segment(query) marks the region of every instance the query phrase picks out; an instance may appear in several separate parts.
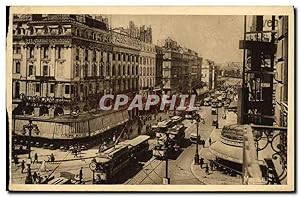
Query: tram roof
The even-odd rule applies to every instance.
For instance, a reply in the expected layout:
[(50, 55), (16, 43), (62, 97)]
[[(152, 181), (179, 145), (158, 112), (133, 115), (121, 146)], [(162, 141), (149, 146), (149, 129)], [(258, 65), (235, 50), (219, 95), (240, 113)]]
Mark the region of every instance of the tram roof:
[(126, 144), (118, 144), (106, 150), (98, 155), (98, 159), (97, 162), (103, 162), (101, 163), (107, 162), (117, 154), (120, 152), (121, 152), (126, 149), (128, 149), (128, 145)]
[(139, 136), (133, 139), (129, 140), (127, 140), (124, 142), (122, 143), (133, 146), (137, 146), (137, 145), (146, 141), (151, 137), (147, 135), (139, 135)]

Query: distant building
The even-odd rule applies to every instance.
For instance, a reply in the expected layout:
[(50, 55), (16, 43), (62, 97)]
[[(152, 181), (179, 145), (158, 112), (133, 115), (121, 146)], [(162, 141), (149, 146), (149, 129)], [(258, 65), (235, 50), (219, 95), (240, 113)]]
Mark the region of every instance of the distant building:
[(155, 46), (156, 52), (156, 70), (155, 68), (156, 73), (155, 76), (156, 78), (155, 83), (156, 81), (155, 86), (158, 87), (160, 90), (163, 86), (163, 80), (162, 82), (163, 74), (163, 48), (158, 46)]
[(140, 27), (136, 26), (133, 21), (129, 21), (129, 27), (126, 29), (124, 29), (124, 32), (128, 32), (126, 33), (131, 37), (138, 39), (143, 42), (147, 43), (152, 44), (152, 30), (151, 26), (147, 27), (144, 25), (143, 25)]
[(202, 58), (198, 56), (198, 54), (194, 51), (178, 45), (176, 41), (172, 40), (171, 38), (167, 38), (162, 48), (163, 48), (163, 75), (162, 77), (163, 89), (166, 93), (172, 93), (170, 94), (179, 93), (195, 93), (197, 89), (201, 83), (201, 72)]
[(202, 76), (201, 80), (202, 80), (204, 86), (207, 87), (208, 90), (212, 90), (215, 89), (215, 84), (217, 76), (216, 69), (217, 71), (214, 61), (208, 59), (204, 59), (202, 66)]

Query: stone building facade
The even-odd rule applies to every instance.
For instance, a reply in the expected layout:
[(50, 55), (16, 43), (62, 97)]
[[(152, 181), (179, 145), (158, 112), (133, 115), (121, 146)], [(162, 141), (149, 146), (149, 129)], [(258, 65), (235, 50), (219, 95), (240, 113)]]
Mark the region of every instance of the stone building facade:
[[(53, 135), (59, 137), (68, 136), (72, 139), (75, 132), (82, 137), (90, 135), (125, 122), (138, 113), (134, 111), (121, 110), (112, 112), (117, 118), (111, 118), (110, 125), (93, 127), (88, 126), (91, 122), (105, 118), (99, 109), (99, 99), (106, 94), (126, 94), (130, 97), (142, 90), (155, 86), (155, 62), (156, 54), (154, 45), (140, 40), (110, 29), (107, 19), (100, 16), (80, 15), (46, 15), (37, 14), (33, 15), (15, 15), (13, 22), (13, 79), (12, 83), (13, 95), (13, 114), (16, 120), (16, 130), (20, 130), (25, 120), (34, 119), (43, 128), (52, 130), (40, 132), (42, 136), (52, 136), (55, 127), (47, 127), (48, 122), (65, 127), (58, 132), (67, 131), (62, 134)], [(95, 116), (88, 116), (84, 114), (94, 112)]]
[(170, 94), (179, 93), (193, 93), (195, 88), (201, 83), (201, 72), (202, 58), (198, 56), (198, 54), (194, 51), (181, 46), (175, 41), (168, 37), (165, 41), (163, 48), (163, 65), (162, 72), (163, 72), (162, 76), (163, 90), (167, 93), (172, 93)]
[(288, 17), (286, 16), (279, 16), (278, 23), (278, 36), (277, 51), (276, 58), (277, 62), (276, 67), (275, 82), (276, 80), (275, 87), (275, 123), (280, 126), (287, 127), (288, 107)]

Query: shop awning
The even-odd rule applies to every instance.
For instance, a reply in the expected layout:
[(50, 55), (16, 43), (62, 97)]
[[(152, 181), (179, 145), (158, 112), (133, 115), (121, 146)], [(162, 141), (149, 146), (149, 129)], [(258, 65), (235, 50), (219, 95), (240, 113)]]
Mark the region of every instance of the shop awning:
[(207, 87), (202, 88), (200, 89), (201, 88), (196, 89), (197, 94), (198, 96), (202, 95), (206, 93), (208, 93), (208, 91)]
[(209, 147), (210, 151), (216, 156), (223, 159), (237, 163), (243, 164), (243, 149), (242, 147), (238, 147), (227, 145), (219, 141), (216, 141)]

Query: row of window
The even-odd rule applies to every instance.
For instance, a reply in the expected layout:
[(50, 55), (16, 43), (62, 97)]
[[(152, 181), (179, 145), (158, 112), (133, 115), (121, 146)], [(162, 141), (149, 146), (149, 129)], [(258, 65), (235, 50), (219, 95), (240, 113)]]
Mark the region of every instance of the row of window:
[[(100, 84), (98, 83), (95, 84), (95, 89), (93, 89), (93, 85), (90, 83), (89, 85), (84, 87), (84, 86), (82, 83), (80, 86), (80, 92), (83, 93), (87, 93), (88, 90), (87, 87), (89, 88), (89, 91), (95, 90), (99, 90)], [(77, 93), (77, 87), (73, 85), (66, 85), (68, 84), (64, 85), (64, 94), (74, 94), (76, 91)], [(130, 86), (133, 87), (137, 85), (137, 82), (131, 81), (133, 82), (128, 81), (127, 83), (123, 83), (124, 90), (125, 89)], [(37, 84), (34, 84), (35, 91), (36, 93), (40, 93), (41, 91), (41, 84), (39, 83), (35, 83)], [(50, 84), (49, 91), (52, 94), (54, 94), (55, 90), (55, 84)], [(20, 87), (20, 83), (16, 81), (15, 85), (15, 89), (19, 89), (15, 91), (18, 92), (19, 92)], [(121, 81), (116, 82), (118, 83), (113, 84), (113, 86), (119, 86), (121, 89)]]
[[(155, 63), (155, 58), (147, 57), (142, 57), (138, 58), (138, 56), (134, 55), (119, 53), (107, 53), (107, 61), (110, 62), (110, 55), (112, 55), (112, 60), (115, 61), (123, 61), (134, 62), (139, 63), (145, 65), (154, 65)], [(88, 61), (90, 56), (89, 54), (89, 50), (85, 48), (84, 53), (84, 60), (87, 61)], [(80, 51), (77, 47), (75, 55), (75, 59), (79, 61), (80, 59)], [(93, 50), (92, 55), (92, 60), (95, 61), (97, 60), (97, 54), (96, 50)], [(103, 62), (103, 53), (101, 50), (100, 57), (100, 61)]]
[[(43, 45), (40, 50), (41, 58), (48, 58), (50, 57), (49, 50), (49, 46), (47, 45)], [(61, 59), (63, 56), (63, 46), (59, 46), (59, 45), (55, 47), (55, 55), (56, 59)], [(27, 50), (27, 57), (30, 58), (35, 58), (35, 50), (34, 46), (30, 46)], [(16, 54), (21, 54), (22, 49), (21, 46), (14, 46), (13, 49), (13, 53)]]
[[(33, 35), (37, 33), (39, 29), (35, 28), (36, 27), (31, 26), (27, 28), (23, 28), (23, 27), (18, 26), (13, 30), (13, 34), (18, 35)], [(41, 30), (40, 28), (41, 33), (46, 34), (54, 34), (52, 33), (60, 34), (64, 34), (64, 28), (61, 26), (60, 26), (57, 28), (50, 28), (46, 26), (44, 26)]]
[[(112, 76), (133, 75), (138, 75), (138, 66), (131, 66), (133, 67), (128, 66), (126, 70), (126, 66), (123, 66), (119, 65), (118, 68), (114, 65), (112, 65), (112, 68), (108, 65), (106, 66), (106, 70), (104, 70), (104, 66), (102, 65), (99, 66), (99, 71), (98, 73), (97, 70), (98, 65), (94, 64), (92, 66), (92, 76), (110, 76), (110, 69), (112, 69), (112, 72), (111, 74)], [(145, 66), (144, 68), (140, 69), (140, 75), (149, 76), (154, 76), (155, 74), (155, 68), (151, 67), (146, 68)], [(83, 73), (84, 77), (90, 76), (89, 75), (89, 67), (88, 65), (84, 65), (83, 68)], [(74, 73), (75, 71), (75, 77), (79, 77), (80, 73), (80, 66), (77, 64), (75, 64)]]
[[(47, 44), (46, 46), (42, 46), (40, 51), (41, 53), (41, 58), (45, 58), (46, 59), (50, 57), (49, 51), (49, 47)], [(55, 49), (55, 55), (56, 59), (60, 59), (63, 58), (63, 46), (56, 46)], [(27, 51), (28, 51), (27, 53), (27, 57), (30, 58), (35, 58), (35, 50), (33, 46), (31, 47), (29, 47)], [(17, 51), (20, 53), (21, 53), (21, 51)]]
[[(121, 76), (126, 74), (129, 75), (137, 75), (138, 73), (138, 67), (127, 67), (127, 71), (126, 73), (126, 68), (124, 65), (122, 70), (120, 65), (119, 64), (118, 72), (117, 74), (116, 66), (112, 65), (112, 76), (118, 75)], [(155, 76), (154, 71), (155, 69), (151, 67), (145, 68), (144, 66), (144, 68), (140, 70), (140, 75)], [(45, 76), (50, 76), (50, 69), (49, 65), (46, 64), (42, 66), (42, 75)], [(30, 64), (28, 67), (28, 76), (35, 75), (35, 69), (34, 65)], [(16, 61), (15, 64), (15, 73), (20, 74), (20, 61)], [(83, 73), (84, 77), (88, 76), (89, 70), (89, 68), (86, 64), (83, 69)], [(75, 65), (75, 77), (79, 77), (80, 70), (79, 65)], [(97, 76), (97, 66), (95, 63), (92, 67), (93, 71), (93, 73), (92, 71), (93, 76)], [(104, 66), (101, 65), (99, 68), (99, 74), (100, 76), (104, 76)], [(110, 68), (111, 67), (107, 66), (106, 71), (106, 75), (109, 76), (110, 74)]]
[[(43, 65), (42, 68), (42, 76), (50, 76), (50, 67), (47, 65)], [(35, 75), (36, 73), (35, 74), (34, 64), (33, 66), (32, 64), (28, 66), (28, 76)], [(15, 73), (20, 74), (20, 61), (16, 61), (15, 64)]]

